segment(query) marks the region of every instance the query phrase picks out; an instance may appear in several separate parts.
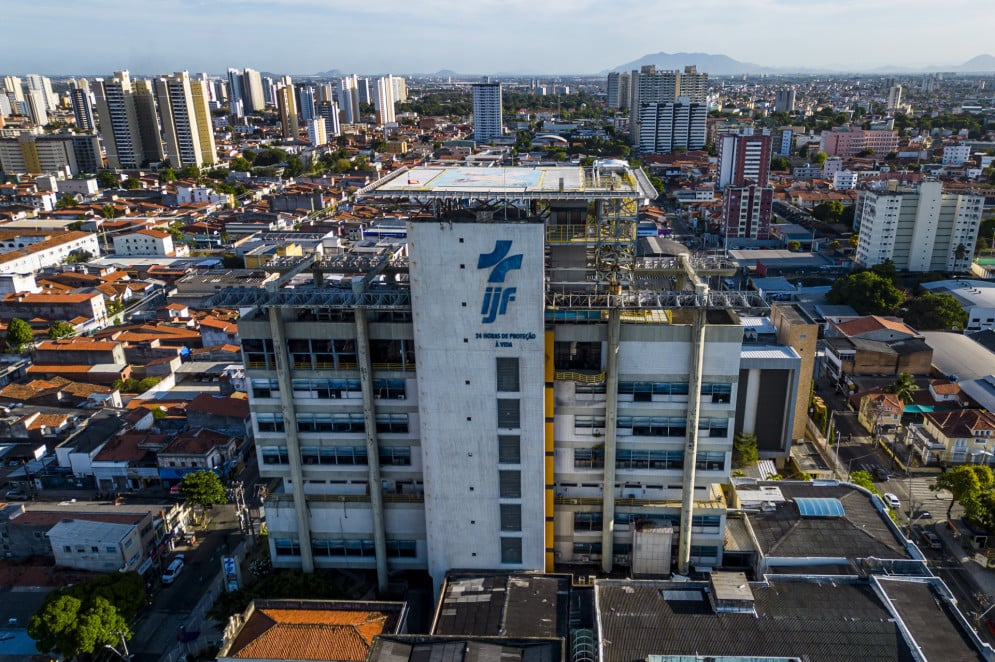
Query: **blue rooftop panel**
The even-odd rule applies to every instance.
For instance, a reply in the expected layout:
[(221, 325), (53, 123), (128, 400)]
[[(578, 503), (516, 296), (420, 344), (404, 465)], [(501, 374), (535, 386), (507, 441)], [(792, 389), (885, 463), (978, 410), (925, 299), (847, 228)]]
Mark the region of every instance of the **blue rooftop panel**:
[(802, 517), (843, 517), (845, 514), (842, 503), (838, 499), (832, 498), (796, 498), (795, 501)]

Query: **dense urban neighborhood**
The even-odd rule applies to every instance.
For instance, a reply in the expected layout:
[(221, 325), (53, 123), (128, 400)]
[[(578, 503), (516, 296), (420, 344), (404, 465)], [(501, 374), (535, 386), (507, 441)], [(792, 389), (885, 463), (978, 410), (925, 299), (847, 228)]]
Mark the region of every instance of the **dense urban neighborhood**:
[(0, 89), (0, 540), (0, 660), (231, 660), (620, 662), (698, 660), (995, 660), (995, 67), (926, 73), (714, 74), (689, 59), (645, 62), (595, 75), (291, 75), (253, 70), (4, 75)]

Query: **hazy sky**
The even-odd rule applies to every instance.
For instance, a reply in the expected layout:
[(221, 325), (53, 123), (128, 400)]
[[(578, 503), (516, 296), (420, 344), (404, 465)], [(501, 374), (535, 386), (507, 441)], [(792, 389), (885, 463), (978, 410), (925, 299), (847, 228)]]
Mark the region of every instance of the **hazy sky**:
[(0, 4), (0, 21), (4, 25), (0, 64), (5, 73), (106, 74), (119, 68), (146, 75), (178, 70), (222, 72), (229, 66), (302, 74), (334, 69), (360, 73), (431, 73), (445, 68), (463, 73), (598, 73), (649, 53), (691, 51), (721, 54), (760, 65), (840, 68), (866, 70), (885, 65), (957, 65), (979, 54), (995, 51), (995, 4), (990, 0), (646, 0), (622, 3), (612, 0), (175, 0), (13, 0)]

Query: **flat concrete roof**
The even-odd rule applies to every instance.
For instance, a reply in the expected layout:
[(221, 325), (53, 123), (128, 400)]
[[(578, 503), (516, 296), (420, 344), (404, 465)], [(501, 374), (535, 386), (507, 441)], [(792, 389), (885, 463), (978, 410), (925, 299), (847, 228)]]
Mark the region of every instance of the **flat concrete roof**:
[(932, 364), (946, 376), (955, 375), (962, 381), (982, 378), (995, 373), (995, 354), (963, 334), (940, 331), (923, 331), (923, 335), (927, 344), (933, 349)]
[(464, 197), (517, 197), (551, 199), (564, 199), (594, 197), (623, 198), (656, 198), (656, 192), (642, 171), (630, 168), (597, 170), (578, 166), (480, 167), (437, 167), (418, 166), (397, 170), (358, 192), (358, 196), (385, 197), (434, 197), (441, 198)]

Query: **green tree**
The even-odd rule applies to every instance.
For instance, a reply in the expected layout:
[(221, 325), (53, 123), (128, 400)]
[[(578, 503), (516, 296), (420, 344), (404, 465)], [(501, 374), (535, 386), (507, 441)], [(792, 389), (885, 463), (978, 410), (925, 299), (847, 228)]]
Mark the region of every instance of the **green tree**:
[(56, 339), (71, 338), (77, 334), (75, 327), (67, 322), (63, 321), (56, 321), (50, 328), (48, 332), (48, 337), (55, 340)]
[(758, 441), (756, 435), (752, 433), (741, 433), (734, 436), (734, 440), (732, 460), (734, 467), (739, 468), (755, 465), (759, 460), (758, 449)]
[(26, 346), (32, 343), (33, 339), (33, 333), (31, 327), (23, 320), (19, 318), (14, 318), (9, 321), (7, 328), (6, 339), (7, 346), (19, 353)]
[(877, 275), (887, 279), (893, 284), (897, 285), (898, 279), (898, 272), (897, 268), (892, 260), (886, 258), (886, 260), (871, 267), (870, 271)]
[(977, 464), (961, 465), (952, 468), (939, 475), (929, 489), (933, 491), (947, 490), (953, 495), (947, 510), (947, 519), (951, 519), (953, 504), (960, 503), (969, 513), (972, 509), (978, 509), (979, 500), (984, 492), (990, 491), (995, 480), (992, 469), (986, 465)]
[(844, 206), (841, 201), (831, 200), (819, 204), (813, 209), (812, 214), (815, 218), (828, 223), (836, 223), (841, 217), (844, 210)]
[(171, 167), (167, 167), (162, 170), (160, 174), (160, 178), (161, 182), (165, 183), (174, 182), (177, 178), (177, 174), (175, 170)]
[(914, 393), (920, 388), (915, 382), (914, 376), (910, 373), (906, 372), (902, 372), (896, 378), (894, 382), (885, 389), (888, 392), (896, 395), (903, 404), (908, 404), (912, 402), (914, 397)]
[(871, 314), (882, 315), (892, 314), (904, 301), (904, 294), (894, 286), (891, 281), (871, 271), (865, 271), (838, 278), (833, 284), (827, 295), (827, 300), (831, 303), (836, 304), (851, 305), (860, 315), (867, 315)]
[(849, 482), (870, 491), (871, 493), (880, 494), (880, 493), (874, 484), (871, 474), (866, 471), (858, 470), (850, 473), (849, 478)]
[(47, 654), (57, 653), (68, 658), (91, 653), (108, 644), (116, 644), (122, 634), (127, 638), (131, 638), (131, 632), (125, 619), (114, 605), (105, 598), (98, 596), (85, 601), (71, 595), (61, 594), (51, 601), (47, 601), (43, 607), (32, 616), (28, 624), (28, 633), (36, 642), (36, 648), (41, 652)]
[(100, 208), (100, 214), (103, 218), (108, 219), (113, 219), (119, 216), (117, 209), (111, 204), (106, 204)]
[(120, 178), (113, 172), (106, 170), (102, 170), (97, 173), (96, 178), (98, 184), (100, 188), (117, 188), (120, 184)]
[(975, 250), (975, 254), (978, 255), (990, 248), (990, 245), (988, 241), (985, 237), (979, 237), (976, 242)]
[(230, 164), (230, 170), (235, 171), (243, 172), (247, 172), (251, 170), (252, 165), (246, 158), (242, 157), (235, 157)]
[(56, 209), (65, 209), (75, 207), (78, 203), (74, 196), (70, 195), (65, 195), (60, 197), (59, 197), (56, 203)]
[(770, 171), (790, 171), (790, 163), (789, 159), (783, 156), (775, 156), (771, 158), (770, 167)]
[(823, 166), (828, 156), (825, 152), (820, 151), (813, 156), (811, 160), (812, 165), (819, 167)]
[(201, 175), (201, 171), (198, 166), (191, 164), (181, 168), (177, 174), (180, 179), (199, 179)]
[(949, 294), (942, 293), (937, 294), (928, 291), (915, 297), (907, 302), (903, 314), (904, 321), (913, 327), (920, 330), (940, 330), (963, 329), (968, 321), (968, 313), (956, 298)]
[(208, 470), (202, 470), (185, 475), (179, 485), (179, 490), (182, 496), (189, 502), (202, 506), (225, 503), (227, 499), (224, 487), (216, 473)]
[(68, 264), (84, 263), (89, 261), (94, 257), (92, 253), (83, 249), (77, 249), (68, 254), (65, 258), (65, 262)]
[(788, 242), (788, 249), (793, 252), (798, 252), (801, 248), (801, 244), (798, 240), (793, 240)]
[(135, 178), (128, 178), (122, 183), (122, 187), (127, 190), (134, 190), (142, 187), (142, 183), (139, 179)]

